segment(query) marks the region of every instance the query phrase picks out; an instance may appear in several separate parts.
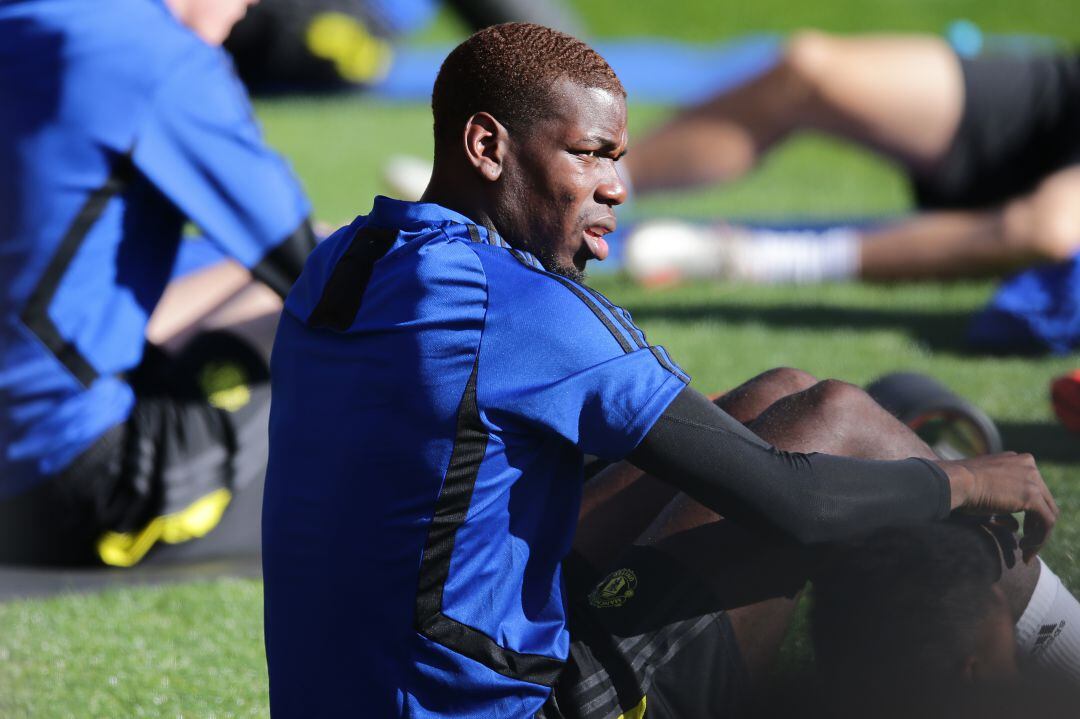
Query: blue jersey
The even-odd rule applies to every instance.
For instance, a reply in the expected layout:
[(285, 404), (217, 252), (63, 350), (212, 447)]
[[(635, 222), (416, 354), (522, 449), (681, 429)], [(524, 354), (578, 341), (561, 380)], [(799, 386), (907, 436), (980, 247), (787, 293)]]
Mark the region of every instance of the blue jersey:
[(689, 380), (660, 347), (651, 347), (625, 311), (580, 284), (543, 270), (533, 256), (510, 248), (496, 234), (443, 207), (377, 198), (373, 212), (339, 231), (315, 250), (286, 302), (272, 357), (271, 447), (263, 517), (266, 638), (274, 716), (457, 717), (533, 716), (544, 702), (568, 654), (567, 609), (559, 568), (572, 543), (580, 504), (583, 453), (614, 459), (630, 453)]
[(146, 321), (171, 275), (186, 217), (221, 251), (252, 267), (305, 220), (310, 208), (288, 167), (263, 144), (246, 96), (224, 51), (203, 42), (156, 0), (37, 0), (0, 3), (0, 498), (17, 493), (64, 467), (108, 429), (126, 419), (134, 396), (122, 375), (140, 362)]

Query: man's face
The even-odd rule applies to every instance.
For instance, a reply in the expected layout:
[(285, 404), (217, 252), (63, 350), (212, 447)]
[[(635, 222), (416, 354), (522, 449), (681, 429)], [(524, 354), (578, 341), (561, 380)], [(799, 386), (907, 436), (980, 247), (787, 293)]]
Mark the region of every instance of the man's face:
[(503, 176), (506, 181), (506, 191), (501, 199), (498, 213), (500, 229), (513, 244), (528, 250), (538, 257), (547, 269), (579, 281), (583, 279), (586, 262), (591, 259), (603, 260), (609, 252), (604, 236), (616, 229), (614, 207), (626, 200), (626, 189), (616, 170), (616, 161), (624, 154), (627, 143), (626, 108), (624, 99), (605, 90), (585, 87), (564, 79), (552, 91), (553, 116), (537, 121), (527, 129), (511, 136), (511, 146)]

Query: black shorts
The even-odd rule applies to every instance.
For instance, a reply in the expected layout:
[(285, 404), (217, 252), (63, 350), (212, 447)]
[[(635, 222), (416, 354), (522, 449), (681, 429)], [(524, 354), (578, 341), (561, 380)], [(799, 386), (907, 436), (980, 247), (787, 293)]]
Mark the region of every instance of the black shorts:
[[(216, 332), (199, 335), (174, 358), (148, 345), (142, 363), (127, 378), (137, 397), (128, 421), (112, 428), (64, 470), (25, 493), (0, 503), (0, 562), (56, 565), (135, 564), (153, 547), (163, 544), (178, 545), (205, 535), (217, 527), (224, 509), (241, 489), (261, 484), (266, 465), (269, 400), (269, 373), (265, 362), (255, 350), (231, 334)], [(257, 543), (257, 521), (251, 536)]]
[(645, 546), (633, 546), (607, 575), (600, 576), (574, 554), (564, 564), (564, 576), (570, 599), (570, 656), (540, 716), (549, 719), (639, 719), (643, 714), (651, 719), (666, 719), (734, 715), (748, 696), (748, 678), (729, 620), (710, 590), (689, 570), (660, 550)]
[(995, 206), (1032, 191), (1043, 178), (1067, 166), (1080, 163), (1080, 54), (1029, 58), (995, 57), (961, 60), (964, 82), (965, 101), (962, 119), (952, 143), (941, 163), (926, 175), (912, 177), (917, 202), (922, 209), (963, 209)]

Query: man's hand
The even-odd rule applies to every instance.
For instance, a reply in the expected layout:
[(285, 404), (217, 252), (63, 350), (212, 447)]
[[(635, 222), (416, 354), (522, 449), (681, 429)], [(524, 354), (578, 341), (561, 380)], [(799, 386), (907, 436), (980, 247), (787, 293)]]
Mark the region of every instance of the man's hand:
[(1024, 533), (1020, 544), (1025, 562), (1030, 561), (1045, 543), (1060, 512), (1036, 465), (1031, 454), (1004, 453), (960, 460), (935, 462), (948, 474), (952, 495), (952, 509), (966, 512), (990, 515), (1024, 511)]

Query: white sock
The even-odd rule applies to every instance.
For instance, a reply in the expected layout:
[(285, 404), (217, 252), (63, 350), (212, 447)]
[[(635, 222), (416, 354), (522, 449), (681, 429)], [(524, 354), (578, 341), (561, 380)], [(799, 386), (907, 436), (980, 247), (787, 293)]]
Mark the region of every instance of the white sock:
[(727, 279), (766, 284), (789, 283), (809, 283), (853, 278), (859, 273), (860, 241), (858, 233), (848, 228), (837, 228), (825, 231), (767, 231), (720, 225), (704, 226), (676, 220), (658, 220), (639, 224), (628, 240), (625, 255), (627, 270), (637, 279), (646, 282), (668, 279)]
[(432, 161), (406, 155), (392, 155), (383, 166), (383, 179), (391, 196), (408, 201), (417, 201), (422, 195), (430, 180), (433, 168)]
[(814, 283), (832, 280), (846, 280), (857, 276), (859, 269), (859, 236), (853, 229), (837, 228), (822, 232), (806, 231), (755, 231), (733, 244), (731, 256), (731, 277), (766, 284), (791, 283)]
[(1080, 604), (1040, 558), (1040, 573), (1035, 589), (1026, 609), (1016, 625), (1016, 638), (1022, 664), (1037, 670), (1065, 677), (1074, 682), (1080, 682)]

